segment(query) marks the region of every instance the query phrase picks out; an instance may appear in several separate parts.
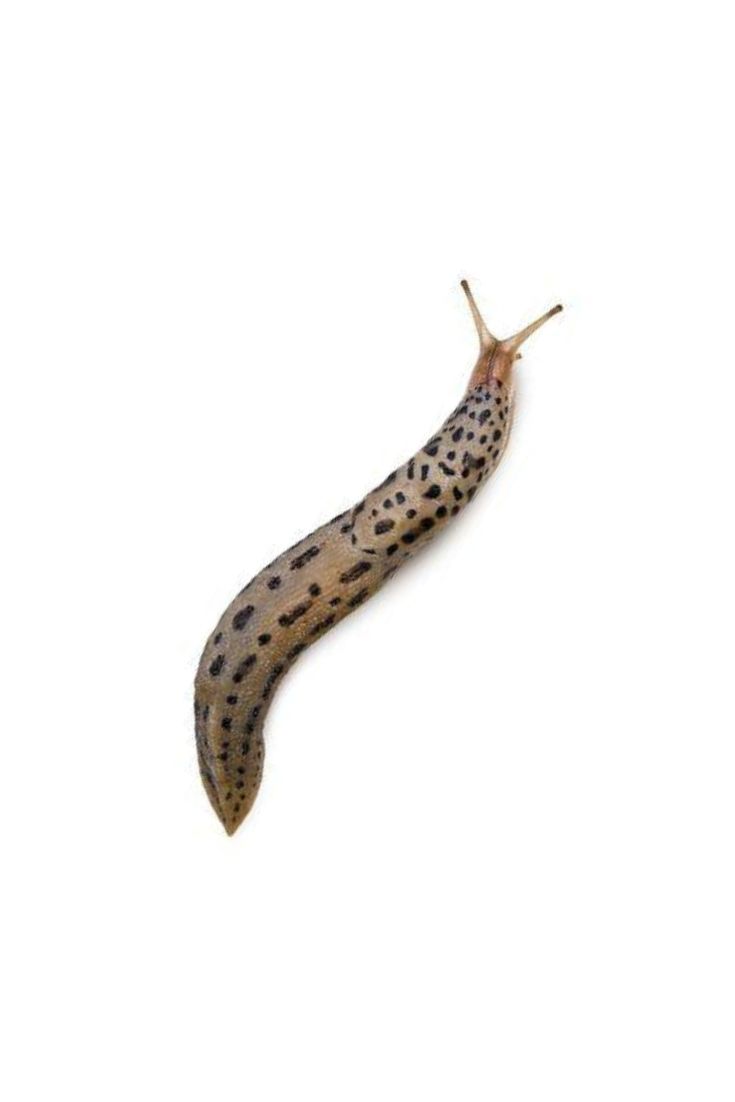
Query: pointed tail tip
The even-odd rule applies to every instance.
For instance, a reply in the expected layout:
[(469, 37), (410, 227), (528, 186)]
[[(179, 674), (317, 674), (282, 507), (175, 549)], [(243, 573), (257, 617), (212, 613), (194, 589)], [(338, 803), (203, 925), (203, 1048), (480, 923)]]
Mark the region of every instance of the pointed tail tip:
[(228, 819), (218, 812), (218, 817), (222, 826), (228, 837), (230, 837), (235, 834), (242, 822), (242, 819)]

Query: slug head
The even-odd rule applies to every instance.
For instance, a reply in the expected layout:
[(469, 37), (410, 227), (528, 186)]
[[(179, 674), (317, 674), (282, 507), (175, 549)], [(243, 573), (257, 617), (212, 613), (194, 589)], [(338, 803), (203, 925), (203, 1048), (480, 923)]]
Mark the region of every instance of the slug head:
[(555, 306), (515, 335), (504, 340), (499, 340), (488, 329), (475, 301), (467, 281), (462, 279), (461, 285), (467, 297), (480, 340), (480, 352), (468, 385), (468, 391), (480, 386), (490, 386), (494, 382), (512, 386), (512, 371), (515, 360), (522, 358), (519, 349), (526, 339), (552, 317), (562, 310), (561, 304)]

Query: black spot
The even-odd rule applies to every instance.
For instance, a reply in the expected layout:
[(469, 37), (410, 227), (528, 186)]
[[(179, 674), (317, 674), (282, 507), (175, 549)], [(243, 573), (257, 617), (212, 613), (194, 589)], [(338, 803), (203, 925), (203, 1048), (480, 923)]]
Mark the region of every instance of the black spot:
[(219, 654), (212, 662), (209, 667), (209, 674), (213, 677), (219, 676), (225, 664), (225, 658), (223, 654)]
[(281, 582), (280, 576), (274, 576), (269, 579), (267, 585), (270, 590), (276, 590), (280, 586)]
[(215, 636), (213, 640), (214, 645), (218, 645), (221, 641), (223, 637), (223, 633), (222, 632), (218, 632)]
[(466, 438), (469, 441), (473, 439), (475, 435), (474, 432), (469, 431)]
[(332, 598), (329, 602), (330, 606), (334, 607), (338, 606), (341, 602), (342, 598), (338, 596)]
[(430, 517), (425, 517), (420, 521), (420, 525), (423, 530), (427, 531), (434, 527), (435, 523), (434, 519)]
[(350, 522), (341, 526), (340, 531), (341, 534), (346, 534), (351, 531), (353, 526)]
[(393, 501), (389, 498), (383, 502), (383, 508), (388, 509), (394, 508), (393, 507)]
[(448, 476), (454, 476), (456, 472), (455, 470), (442, 461), (439, 464), (440, 470)]
[(385, 519), (378, 522), (375, 526), (374, 530), (376, 535), (381, 535), (390, 531), (395, 525), (395, 521), (391, 519)]
[(454, 460), (456, 453), (454, 450), (447, 452), (447, 458), (450, 460)]
[(444, 518), (447, 514), (447, 507), (442, 505), (437, 509), (435, 514), (437, 518)]
[(258, 642), (260, 646), (264, 646), (271, 641), (271, 635), (268, 633), (264, 633), (258, 636)]
[(308, 593), (313, 597), (317, 597), (321, 594), (321, 590), (319, 585), (313, 582), (309, 587)]
[(488, 409), (484, 409), (479, 415), (478, 419), (478, 423), (482, 425), (488, 420), (491, 415), (491, 411)]
[(486, 433), (479, 437), (479, 443), (482, 445), (486, 443), (488, 438)]
[(499, 455), (499, 449), (496, 448), (493, 452), (492, 457), (493, 459), (497, 459)]
[(386, 548), (386, 554), (389, 556), (393, 555), (398, 549), (398, 544), (393, 544)]
[(365, 507), (365, 499), (359, 503), (355, 507), (353, 511), (353, 517), (355, 517), (363, 511)]
[(424, 481), (427, 479), (430, 469), (429, 465), (422, 465), (421, 470), (421, 480)]
[(431, 440), (423, 450), (425, 454), (426, 454), (432, 457), (436, 456), (438, 450), (438, 446), (441, 441), (441, 437), (438, 437)]
[(305, 614), (312, 606), (311, 602), (306, 602), (296, 606), (290, 612), (280, 615), (278, 621), (284, 628), (290, 626)]
[(414, 477), (414, 460), (411, 460), (408, 465), (407, 470), (407, 478), (411, 481)]
[(402, 542), (406, 544), (412, 544), (417, 538), (419, 534), (414, 531), (410, 531), (402, 536)]
[(237, 612), (232, 621), (233, 628), (238, 631), (242, 630), (248, 622), (254, 611), (254, 606), (249, 605)]
[(395, 496), (397, 504), (403, 504), (406, 500), (404, 492), (398, 491)]
[(305, 551), (300, 555), (293, 559), (290, 565), (290, 570), (300, 569), (308, 562), (319, 554), (320, 548), (316, 546), (312, 546)]
[(277, 663), (269, 673), (263, 688), (262, 699), (267, 699), (271, 693), (274, 686), (279, 677), (281, 676), (285, 668), (283, 664)]
[(295, 659), (299, 655), (306, 649), (306, 645), (302, 643), (298, 643), (291, 648), (288, 652), (287, 657), (291, 660)]
[(461, 473), (463, 478), (467, 478), (470, 472), (469, 467), (464, 467)]
[(238, 701), (238, 697), (235, 695), (228, 695), (226, 698), (226, 703), (232, 706), (236, 705)]
[(454, 505), (451, 510), (451, 515), (455, 517), (460, 510), (460, 509), (459, 505)]
[(494, 442), (498, 442), (502, 437), (502, 431), (498, 429), (496, 429), (493, 433), (493, 440)]
[(438, 498), (441, 494), (441, 487), (436, 484), (432, 484), (429, 488), (423, 495), (424, 498), (433, 499)]
[(235, 681), (239, 684), (242, 679), (251, 667), (256, 665), (257, 660), (255, 655), (248, 655), (248, 657), (243, 659), (233, 675), (233, 681)]
[(372, 564), (365, 561), (360, 561), (343, 573), (340, 577), (340, 581), (344, 584), (352, 582), (356, 580), (361, 576), (372, 568)]
[(335, 621), (336, 617), (333, 613), (318, 623), (311, 629), (309, 633), (312, 637), (317, 635), (322, 631), (331, 626)]
[(467, 494), (468, 501), (471, 501), (474, 496), (476, 492), (477, 486), (473, 486), (468, 489)]
[(453, 489), (453, 495), (456, 501), (460, 501), (464, 496), (462, 491), (456, 486)]
[(222, 729), (226, 730), (230, 730), (232, 725), (232, 718), (229, 716), (225, 716), (221, 721), (221, 725)]
[(456, 443), (460, 441), (463, 435), (464, 431), (462, 427), (459, 427), (452, 435), (452, 440)]
[(357, 607), (365, 601), (369, 595), (369, 591), (368, 588), (363, 588), (347, 602), (349, 607), (353, 608)]
[(406, 514), (407, 518), (412, 519), (417, 515), (415, 509), (412, 508), (408, 510)]
[(381, 489), (387, 486), (392, 483), (396, 479), (397, 471), (393, 470), (387, 477), (376, 489)]

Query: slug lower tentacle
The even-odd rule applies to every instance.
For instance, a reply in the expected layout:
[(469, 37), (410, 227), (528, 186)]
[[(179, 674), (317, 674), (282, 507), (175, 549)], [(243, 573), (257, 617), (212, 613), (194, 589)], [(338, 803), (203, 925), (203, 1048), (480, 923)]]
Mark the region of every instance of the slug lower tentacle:
[(307, 536), (263, 569), (236, 597), (220, 619), (203, 652), (195, 682), (195, 717), (197, 748), (202, 778), (212, 806), (230, 835), (238, 828), (254, 802), (262, 775), (264, 751), (263, 728), (267, 712), (281, 679), (303, 651), (368, 599), (406, 562), (464, 509), (497, 466), (507, 443), (513, 414), (513, 365), (523, 340), (562, 308), (558, 305), (514, 337), (500, 342), (486, 327), (465, 280), (463, 284), (480, 337), (480, 352), (463, 399), (423, 448), (350, 509)]

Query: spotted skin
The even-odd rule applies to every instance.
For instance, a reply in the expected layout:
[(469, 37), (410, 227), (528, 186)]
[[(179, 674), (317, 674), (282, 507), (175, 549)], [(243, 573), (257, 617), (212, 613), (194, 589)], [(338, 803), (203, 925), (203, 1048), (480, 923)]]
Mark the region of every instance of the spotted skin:
[(480, 337), (480, 355), (462, 401), (424, 447), (351, 508), (301, 540), (258, 573), (229, 606), (212, 633), (201, 658), (195, 684), (195, 726), (200, 772), (211, 803), (229, 835), (239, 827), (255, 800), (262, 777), (264, 753), (263, 728), (272, 699), (282, 679), (303, 651), (367, 600), (411, 558), (470, 504), (500, 461), (508, 440), (513, 412), (512, 366), (521, 342), (560, 307), (553, 310), (513, 338), (500, 342), (487, 331), (467, 285), (463, 283)]
[[(257, 574), (225, 611), (204, 650), (196, 679), (195, 722), (200, 770), (207, 793), (228, 834), (234, 832), (250, 810), (260, 785), (264, 755), (263, 727), (277, 685), (304, 650), (378, 591), (389, 577), (433, 538), (469, 503), (499, 462), (508, 437), (512, 408), (512, 389), (492, 379), (468, 393), (440, 429), (419, 452), (352, 508), (309, 535)], [(451, 462), (447, 459), (461, 431), (461, 450)], [(477, 430), (481, 424), (486, 438), (481, 444)]]

